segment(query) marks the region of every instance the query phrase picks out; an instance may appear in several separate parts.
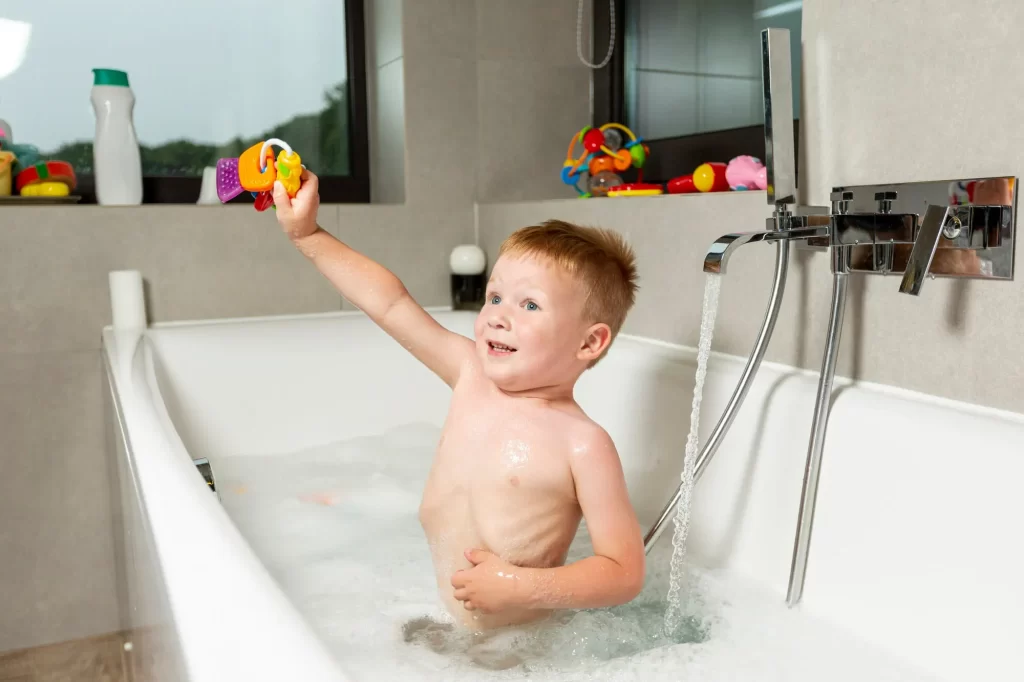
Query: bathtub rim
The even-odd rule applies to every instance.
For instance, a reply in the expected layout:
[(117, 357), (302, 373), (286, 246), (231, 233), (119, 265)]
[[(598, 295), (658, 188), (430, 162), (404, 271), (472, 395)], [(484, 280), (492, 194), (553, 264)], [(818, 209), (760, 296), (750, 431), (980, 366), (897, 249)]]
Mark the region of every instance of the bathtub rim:
[[(851, 378), (836, 372), (832, 396), (833, 407), (845, 389), (855, 388), (882, 393), (886, 395), (948, 409), (952, 408), (974, 414), (1010, 420), (1024, 425), (1024, 413), (922, 392), (917, 390), (869, 380)], [(325, 319), (368, 318), (362, 310), (339, 310), (322, 312), (190, 319), (149, 323), (147, 330), (194, 328)], [(654, 350), (659, 356), (696, 366), (697, 347), (634, 333), (620, 332), (615, 340), (625, 339)], [(764, 359), (761, 365), (786, 376), (812, 378), (816, 381), (821, 369), (804, 368), (778, 361)], [(741, 367), (747, 362), (747, 356), (712, 350), (709, 358), (723, 363)], [(424, 306), (424, 310), (433, 315), (440, 313), (461, 316), (475, 316), (476, 312), (454, 309), (450, 306)], [(116, 331), (108, 324), (103, 329), (103, 337)], [(702, 419), (717, 420), (718, 416), (705, 415)], [(622, 348), (616, 342), (611, 348)]]
[[(833, 408), (845, 389), (854, 388), (872, 391), (945, 409), (954, 409), (971, 414), (1009, 420), (1024, 425), (1024, 414), (979, 403), (956, 399), (890, 384), (848, 377), (837, 372), (833, 394)], [(199, 328), (253, 324), (340, 318), (368, 318), (366, 313), (359, 310), (332, 310), (324, 312), (307, 312), (280, 314), (200, 318), (151, 323), (146, 330)], [(689, 365), (696, 365), (697, 347), (640, 334), (620, 332), (615, 340), (628, 339), (653, 350), (659, 355)], [(816, 382), (821, 370), (803, 368), (765, 358), (760, 365), (785, 376), (813, 378)], [(746, 363), (746, 356), (712, 349), (710, 357), (719, 363), (742, 368)], [(450, 313), (456, 315), (476, 315), (472, 310), (456, 310), (450, 305), (423, 306), (428, 313)], [(103, 337), (115, 331), (110, 325), (103, 328)], [(703, 419), (718, 420), (718, 416), (706, 415)], [(616, 342), (611, 348), (622, 348)]]

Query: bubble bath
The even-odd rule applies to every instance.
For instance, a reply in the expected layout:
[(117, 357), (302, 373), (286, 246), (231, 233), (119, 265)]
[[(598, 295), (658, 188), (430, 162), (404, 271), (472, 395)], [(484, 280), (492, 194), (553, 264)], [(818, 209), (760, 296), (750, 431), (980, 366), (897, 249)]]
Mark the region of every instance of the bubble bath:
[[(692, 565), (685, 585), (688, 614), (669, 635), (664, 629), (671, 545), (664, 541), (650, 553), (644, 590), (634, 602), (612, 609), (556, 612), (546, 622), (479, 635), (454, 628), (440, 604), (428, 547), (417, 518), (418, 504), (441, 429), (431, 425), (409, 424), (381, 434), (273, 456), (227, 457), (217, 463), (219, 490), (226, 509), (265, 566), (353, 680), (428, 681), (528, 680), (754, 680), (930, 680), (838, 629), (785, 606), (777, 593)], [(571, 562), (591, 553), (584, 523), (568, 556)]]

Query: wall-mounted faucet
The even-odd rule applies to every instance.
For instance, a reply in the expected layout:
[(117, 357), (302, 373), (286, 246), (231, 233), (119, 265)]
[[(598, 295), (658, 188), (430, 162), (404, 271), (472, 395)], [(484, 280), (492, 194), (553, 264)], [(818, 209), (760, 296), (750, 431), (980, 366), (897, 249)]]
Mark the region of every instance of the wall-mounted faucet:
[[(917, 296), (927, 277), (1013, 280), (1014, 264), (1016, 178), (1011, 176), (959, 180), (833, 187), (829, 207), (796, 206), (796, 188), (789, 30), (772, 28), (762, 31), (762, 80), (764, 99), (768, 204), (775, 207), (764, 231), (729, 234), (717, 239), (706, 252), (704, 272), (725, 274), (730, 255), (746, 244), (764, 242), (777, 244), (774, 280), (765, 317), (746, 366), (723, 415), (697, 457), (694, 480), (698, 480), (718, 448), (749, 389), (771, 337), (784, 291), (791, 247), (828, 252), (833, 276), (833, 290), (826, 344), (815, 405), (791, 567), (787, 602), (791, 607), (800, 601), (803, 589), (818, 480), (850, 274), (901, 275), (898, 291)], [(682, 494), (681, 485), (645, 538), (645, 548), (650, 551), (673, 512)]]

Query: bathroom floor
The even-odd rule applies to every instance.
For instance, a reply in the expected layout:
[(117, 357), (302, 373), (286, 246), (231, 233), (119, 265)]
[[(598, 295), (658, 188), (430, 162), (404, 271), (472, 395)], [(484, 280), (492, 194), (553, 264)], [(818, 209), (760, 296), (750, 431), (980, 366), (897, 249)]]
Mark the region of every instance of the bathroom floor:
[(0, 682), (128, 682), (123, 656), (124, 638), (121, 633), (112, 633), (107, 635), (64, 642), (32, 648), (0, 653)]

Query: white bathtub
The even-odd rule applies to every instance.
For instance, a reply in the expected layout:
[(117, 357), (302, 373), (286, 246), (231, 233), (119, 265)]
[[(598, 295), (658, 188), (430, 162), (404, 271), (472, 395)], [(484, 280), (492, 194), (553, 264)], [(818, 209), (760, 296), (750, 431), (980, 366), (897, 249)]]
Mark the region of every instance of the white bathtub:
[[(132, 657), (137, 668), (161, 669), (161, 679), (224, 680), (346, 680), (345, 669), (274, 581), (192, 463), (208, 457), (214, 469), (229, 456), (272, 454), (377, 432), (408, 422), (442, 423), (449, 389), (358, 312), (325, 315), (158, 325), (142, 332), (104, 330), (104, 343), (118, 434), (114, 465), (120, 481), (119, 546), (124, 627), (134, 632)], [(1024, 520), (1024, 418), (911, 393), (838, 380), (825, 453), (803, 602), (786, 617), (816, 619), (936, 680), (1024, 680), (1024, 551), (1021, 539)], [(783, 610), (817, 376), (765, 363), (722, 447), (695, 491), (689, 561), (747, 581), (769, 592)], [(577, 396), (584, 409), (607, 428), (619, 448), (632, 498), (646, 530), (678, 481), (692, 395), (695, 356), (691, 350), (633, 337), (621, 337), (606, 360), (582, 379)], [(744, 359), (717, 355), (711, 360), (702, 415), (701, 442), (706, 438), (735, 385)], [(793, 642), (775, 647), (766, 665), (786, 666), (786, 657), (812, 655)], [(472, 314), (435, 312), (444, 325), (471, 336)], [(685, 662), (665, 679), (688, 679)]]

